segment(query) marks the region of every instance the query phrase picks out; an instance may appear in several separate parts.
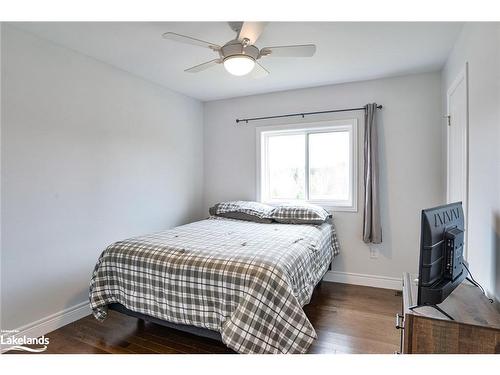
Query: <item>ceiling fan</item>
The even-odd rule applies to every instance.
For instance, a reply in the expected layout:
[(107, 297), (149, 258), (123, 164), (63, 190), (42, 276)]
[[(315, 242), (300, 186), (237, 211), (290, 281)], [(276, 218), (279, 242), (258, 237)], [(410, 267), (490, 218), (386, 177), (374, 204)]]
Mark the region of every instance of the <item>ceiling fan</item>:
[(265, 22), (229, 22), (229, 26), (237, 34), (235, 39), (229, 41), (221, 46), (217, 44), (208, 42), (192, 37), (171, 32), (167, 32), (163, 34), (163, 38), (183, 43), (209, 48), (218, 54), (218, 58), (209, 61), (192, 67), (185, 70), (185, 72), (196, 73), (207, 69), (219, 64), (223, 64), (225, 69), (231, 74), (238, 76), (243, 76), (252, 72), (252, 76), (256, 78), (264, 76), (270, 73), (257, 61), (263, 57), (310, 57), (314, 55), (317, 47), (313, 44), (266, 47), (259, 49), (255, 44), (267, 23)]

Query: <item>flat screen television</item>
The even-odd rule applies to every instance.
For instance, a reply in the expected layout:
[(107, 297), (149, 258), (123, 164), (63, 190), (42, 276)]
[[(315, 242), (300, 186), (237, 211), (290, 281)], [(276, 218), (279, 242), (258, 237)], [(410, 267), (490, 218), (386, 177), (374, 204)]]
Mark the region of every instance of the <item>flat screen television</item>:
[(464, 265), (463, 253), (464, 245), (464, 219), (462, 203), (458, 202), (422, 210), (421, 219), (421, 233), (418, 288), (417, 306), (433, 306), (450, 318), (453, 319), (436, 305), (444, 301), (449, 294), (465, 279), (468, 273)]

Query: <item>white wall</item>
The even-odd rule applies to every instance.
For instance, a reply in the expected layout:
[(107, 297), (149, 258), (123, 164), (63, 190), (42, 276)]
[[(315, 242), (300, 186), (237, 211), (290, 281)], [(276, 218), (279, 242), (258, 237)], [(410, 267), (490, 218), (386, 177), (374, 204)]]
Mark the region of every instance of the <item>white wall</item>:
[[(236, 125), (234, 119), (239, 118), (338, 108), (358, 107), (374, 101), (385, 106), (379, 114), (381, 193), (383, 236), (383, 244), (376, 247), (381, 251), (378, 259), (369, 259), (369, 248), (362, 241), (362, 208), (363, 190), (360, 182), (357, 213), (339, 212), (335, 214), (338, 233), (342, 247), (341, 254), (334, 263), (334, 270), (351, 273), (399, 278), (404, 271), (417, 272), (421, 209), (444, 203), (441, 152), (442, 133), (441, 128), (441, 85), (439, 72), (402, 77), (281, 92), (205, 103), (205, 210), (218, 201), (236, 199), (255, 199), (256, 187), (255, 127), (285, 122), (281, 120), (265, 121)], [(305, 118), (305, 122), (324, 119), (332, 119), (357, 117), (359, 121), (359, 141), (361, 146), (363, 141), (363, 111)], [(362, 168), (362, 147), (359, 148), (359, 182), (363, 181)]]
[[(2, 298), (2, 255), (1, 257), (2, 249), (1, 245), (2, 241), (2, 235), (1, 224), (2, 220), (1, 216), (2, 208), (2, 200), (0, 199), (0, 330), (2, 326), (2, 310), (1, 306)], [(0, 22), (0, 73), (1, 73), (2, 69), (2, 38), (3, 24), (4, 23)], [(0, 76), (0, 124), (1, 125), (3, 117), (2, 112), (2, 92), (1, 88), (2, 82), (2, 73)], [(2, 131), (2, 127), (0, 125), (0, 170), (1, 173), (1, 158), (2, 160), (1, 153)], [(1, 198), (2, 185), (1, 180), (2, 182), (2, 177), (0, 173), (0, 196)]]
[[(468, 61), (469, 97), (469, 223), (468, 227), (469, 243), (469, 261), (471, 270), (476, 278), (485, 288), (490, 295), (495, 295), (500, 301), (500, 23), (466, 23), (450, 55), (442, 73), (443, 102), (445, 103), (447, 90)], [(446, 142), (442, 150), (446, 150)]]
[(2, 261), (2, 329), (13, 329), (88, 300), (88, 286), (92, 270), (101, 251), (113, 241), (178, 225), (201, 217), (203, 173), (203, 107), (201, 103), (64, 48), (60, 47), (4, 24), (2, 35), (2, 138), (1, 143)]

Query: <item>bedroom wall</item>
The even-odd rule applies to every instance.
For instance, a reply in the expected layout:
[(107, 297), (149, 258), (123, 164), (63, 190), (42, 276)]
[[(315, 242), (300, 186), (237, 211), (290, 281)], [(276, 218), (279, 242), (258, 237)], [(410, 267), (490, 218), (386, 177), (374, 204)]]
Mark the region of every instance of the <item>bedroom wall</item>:
[[(416, 272), (418, 265), (420, 209), (443, 203), (443, 190), (441, 154), (441, 119), (440, 72), (280, 92), (205, 103), (205, 213), (209, 206), (219, 201), (237, 199), (254, 200), (256, 196), (255, 127), (280, 123), (357, 117), (359, 121), (359, 141), (361, 147), (363, 141), (363, 111), (312, 117), (301, 120), (271, 120), (235, 125), (235, 119), (295, 112), (355, 107), (374, 101), (383, 105), (383, 110), (378, 113), (380, 144), (381, 197), (383, 232), (383, 244), (373, 247), (380, 252), (377, 259), (370, 258), (370, 248), (362, 242), (362, 207), (363, 191), (361, 183), (358, 192), (358, 212), (335, 212), (335, 221), (342, 248), (340, 256), (336, 259), (329, 279), (389, 287), (399, 287), (401, 274), (405, 271)], [(362, 147), (359, 148), (359, 181), (363, 181), (362, 172)]]
[(88, 284), (97, 258), (107, 245), (119, 239), (156, 231), (201, 218), (203, 171), (203, 107), (200, 102), (168, 90), (93, 59), (43, 40), (4, 24), (1, 38), (2, 58), (1, 220), (2, 240), (1, 245), (2, 329), (17, 328), (88, 301)]
[[(468, 61), (469, 103), (469, 225), (468, 229), (469, 241), (469, 261), (471, 270), (475, 277), (491, 296), (495, 296), (500, 302), (500, 23), (466, 23), (451, 52), (442, 74), (442, 93), (443, 103), (446, 103), (446, 94), (448, 89)], [(443, 150), (446, 151), (446, 131), (443, 135)], [(446, 104), (443, 104), (443, 115), (446, 114)]]

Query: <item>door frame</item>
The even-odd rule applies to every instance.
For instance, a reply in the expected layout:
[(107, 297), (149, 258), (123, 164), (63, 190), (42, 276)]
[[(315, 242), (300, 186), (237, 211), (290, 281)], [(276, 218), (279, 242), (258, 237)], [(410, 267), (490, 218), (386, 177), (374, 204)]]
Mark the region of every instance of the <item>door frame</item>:
[(464, 237), (465, 246), (464, 259), (468, 261), (468, 255), (469, 251), (468, 240), (469, 237), (467, 232), (469, 225), (469, 185), (470, 181), (469, 176), (469, 91), (468, 68), (468, 62), (465, 63), (464, 67), (463, 67), (447, 90), (446, 97), (447, 106), (446, 109), (447, 113), (446, 132), (446, 196), (447, 204), (449, 201), (450, 173), (450, 126), (448, 125), (450, 120), (450, 97), (451, 95), (463, 80), (465, 84), (466, 99), (465, 118), (465, 155), (465, 202), (462, 202), (465, 208), (464, 222), (465, 230), (465, 239)]

